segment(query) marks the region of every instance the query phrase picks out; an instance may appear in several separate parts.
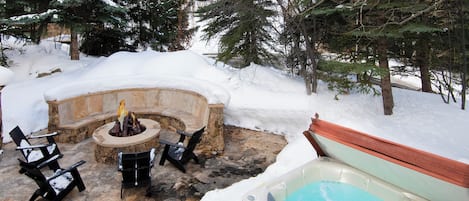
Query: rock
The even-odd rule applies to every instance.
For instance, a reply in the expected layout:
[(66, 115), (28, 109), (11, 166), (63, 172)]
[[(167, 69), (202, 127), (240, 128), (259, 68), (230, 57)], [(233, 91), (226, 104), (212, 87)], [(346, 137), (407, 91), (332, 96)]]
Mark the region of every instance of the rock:
[(183, 188), (187, 188), (188, 187), (190, 182), (189, 183), (189, 178), (185, 177), (182, 177), (178, 178), (173, 186), (173, 190), (174, 188), (177, 192), (178, 191)]
[(51, 71), (49, 72), (38, 73), (37, 78), (39, 78), (51, 75), (55, 73), (63, 72), (62, 71), (60, 68), (56, 68)]
[(210, 179), (208, 171), (203, 171), (205, 172), (197, 172), (193, 174), (193, 175), (196, 179), (202, 183), (206, 184), (211, 183), (211, 177)]
[(174, 198), (170, 198), (163, 200), (164, 201), (182, 201), (180, 199)]
[(185, 201), (198, 201), (201, 199), (193, 198), (189, 197), (191, 198), (186, 198)]
[(215, 185), (205, 185), (200, 183), (198, 184), (194, 184), (193, 187), (196, 192), (194, 192), (194, 196), (198, 196), (201, 197), (206, 193), (211, 190), (213, 190), (214, 186)]
[(217, 160), (216, 158), (209, 158), (211, 159), (207, 159), (205, 162), (204, 168), (205, 167), (207, 169), (213, 168), (217, 168), (221, 166), (222, 164), (221, 160)]

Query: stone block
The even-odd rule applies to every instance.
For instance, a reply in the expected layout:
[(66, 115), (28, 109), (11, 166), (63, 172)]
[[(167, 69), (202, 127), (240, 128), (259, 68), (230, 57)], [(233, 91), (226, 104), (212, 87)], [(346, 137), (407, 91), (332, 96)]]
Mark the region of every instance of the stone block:
[(117, 95), (117, 93), (104, 93), (103, 96), (103, 112), (115, 112), (117, 115), (117, 109), (119, 105), (119, 101)]
[(65, 102), (56, 106), (58, 111), (57, 111), (56, 115), (58, 118), (58, 122), (55, 123), (58, 125), (62, 123), (63, 124), (70, 123), (74, 122), (74, 118), (72, 108), (72, 102)]
[(145, 95), (144, 91), (138, 89), (134, 89), (130, 91), (125, 91), (123, 90), (118, 92), (117, 97), (119, 103), (121, 100), (125, 100), (126, 104), (126, 108), (130, 111), (131, 111), (131, 108), (144, 108), (145, 106)]
[(73, 119), (74, 121), (79, 120), (88, 116), (88, 107), (87, 102), (88, 102), (85, 96), (75, 98), (72, 102), (71, 108)]
[(209, 119), (207, 127), (207, 131), (205, 132), (199, 145), (197, 149), (201, 152), (202, 155), (209, 156), (213, 154), (213, 152), (219, 153), (223, 152), (225, 146), (224, 142), (223, 129), (223, 111), (224, 107), (223, 104), (215, 104), (209, 106)]
[(145, 99), (146, 94), (144, 90), (136, 90), (132, 92), (132, 94), (131, 99), (130, 99), (128, 104), (127, 104), (129, 108), (146, 108), (146, 97)]
[(146, 107), (150, 108), (154, 108), (159, 107), (159, 98), (160, 90), (158, 89), (150, 89), (146, 91), (145, 96), (145, 103)]
[(100, 94), (89, 95), (87, 102), (88, 100), (87, 106), (88, 104), (88, 114), (90, 115), (99, 114), (103, 113), (103, 96), (104, 95)]

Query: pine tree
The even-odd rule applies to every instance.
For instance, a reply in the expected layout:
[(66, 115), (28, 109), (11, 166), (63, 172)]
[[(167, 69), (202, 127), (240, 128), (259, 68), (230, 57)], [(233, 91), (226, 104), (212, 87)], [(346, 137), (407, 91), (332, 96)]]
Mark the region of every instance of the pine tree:
[(19, 38), (23, 38), (35, 43), (39, 43), (41, 36), (46, 30), (48, 22), (51, 18), (53, 14), (53, 10), (49, 10), (49, 4), (51, 0), (5, 0), (3, 7), (1, 26), (5, 29), (2, 29), (2, 33), (18, 37)]
[(51, 2), (51, 7), (56, 10), (52, 21), (70, 28), (71, 36), (70, 55), (72, 60), (79, 60), (79, 53), (78, 34), (84, 32), (88, 29), (99, 27), (110, 29), (118, 29), (124, 21), (120, 20), (125, 16), (125, 9), (110, 0), (106, 1), (100, 0), (55, 0)]
[(193, 0), (179, 0), (178, 3), (178, 10), (177, 14), (178, 18), (177, 27), (177, 33), (175, 38), (170, 46), (170, 50), (182, 50), (188, 48), (193, 34), (196, 30), (196, 28), (189, 28), (189, 13), (193, 5)]
[[(436, 55), (430, 60), (433, 64), (442, 66), (444, 71), (449, 72), (449, 74), (454, 76), (449, 77), (449, 83), (444, 83), (444, 87), (449, 91), (448, 96), (449, 97), (443, 100), (448, 103), (450, 95), (452, 96), (453, 89), (451, 79), (454, 79), (454, 82), (461, 85), (461, 109), (465, 109), (467, 90), (467, 85), (469, 84), (469, 80), (467, 77), (468, 68), (467, 63), (467, 57), (469, 53), (468, 47), (469, 41), (468, 35), (469, 31), (469, 27), (467, 23), (469, 20), (469, 4), (463, 0), (458, 0), (454, 1), (447, 1), (443, 3), (440, 12), (436, 13), (439, 20), (438, 26), (444, 28), (445, 32), (440, 34), (438, 38), (442, 39), (439, 46), (435, 47), (433, 55)], [(456, 98), (452, 97), (454, 102), (456, 102)]]
[(398, 39), (394, 46), (398, 49), (393, 49), (392, 52), (396, 53), (395, 57), (403, 59), (406, 64), (414, 66), (418, 68), (420, 72), (421, 83), (423, 92), (433, 92), (432, 88), (431, 73), (431, 66), (430, 59), (436, 55), (432, 55), (432, 50), (437, 46), (439, 35), (443, 32), (444, 27), (439, 26), (439, 13), (444, 12), (442, 8), (444, 4), (441, 0), (440, 2), (415, 2), (406, 7), (406, 11), (410, 13), (415, 13), (413, 18), (407, 18), (408, 23), (401, 23), (401, 26), (398, 31), (403, 35), (403, 39)]
[[(333, 41), (338, 41), (336, 37), (332, 37), (329, 41), (332, 47), (339, 47), (342, 49), (341, 53), (356, 61), (364, 60), (368, 63), (374, 63), (376, 60), (380, 69), (381, 85), (381, 92), (383, 99), (384, 115), (392, 115), (394, 104), (390, 79), (390, 73), (388, 61), (390, 57), (400, 54), (401, 48), (393, 49), (401, 43), (404, 36), (404, 32), (410, 33), (409, 30), (416, 30), (424, 24), (422, 20), (418, 21), (419, 17), (429, 13), (436, 7), (443, 2), (443, 0), (437, 1), (362, 1), (360, 0), (336, 6), (336, 7), (346, 8), (347, 11), (342, 13), (343, 18), (347, 22), (343, 32), (342, 31), (339, 37), (352, 41), (344, 46), (339, 46)], [(423, 33), (422, 30), (417, 33)], [(425, 57), (419, 60), (425, 60)]]
[(200, 8), (197, 12), (202, 21), (208, 21), (207, 25), (203, 30), (205, 33), (205, 39), (209, 40), (216, 36), (220, 35), (218, 60), (226, 62), (235, 57), (241, 57), (243, 61), (242, 67), (247, 66), (251, 63), (264, 64), (274, 59), (272, 55), (266, 48), (271, 46), (272, 38), (270, 33), (272, 29), (269, 19), (277, 13), (272, 9), (273, 4), (271, 1), (263, 0), (241, 0), (237, 1), (227, 0), (220, 0)]
[(187, 14), (191, 1), (187, 0), (122, 0), (121, 3), (129, 10), (127, 19), (129, 26), (129, 36), (132, 40), (134, 46), (141, 48), (145, 48), (150, 46), (154, 49), (160, 51), (168, 51), (179, 50), (187, 48), (187, 44), (194, 30), (188, 28), (188, 18)]

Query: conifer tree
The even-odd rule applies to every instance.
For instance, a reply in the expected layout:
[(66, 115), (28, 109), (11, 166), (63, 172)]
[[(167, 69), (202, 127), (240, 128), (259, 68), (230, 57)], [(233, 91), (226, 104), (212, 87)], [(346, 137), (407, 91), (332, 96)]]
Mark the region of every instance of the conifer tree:
[(116, 29), (122, 25), (123, 21), (121, 20), (125, 14), (125, 10), (120, 6), (110, 0), (105, 1), (101, 0), (53, 0), (51, 3), (51, 8), (55, 9), (54, 17), (52, 21), (70, 28), (71, 35), (70, 54), (72, 60), (79, 60), (79, 52), (78, 33), (82, 33), (86, 30), (94, 27), (98, 27)]
[(122, 5), (128, 9), (128, 19), (129, 38), (132, 39), (134, 46), (141, 48), (151, 47), (157, 51), (180, 50), (187, 48), (188, 40), (190, 40), (194, 30), (188, 28), (188, 10), (191, 4), (192, 0), (121, 0)]
[(49, 4), (51, 0), (5, 0), (2, 7), (3, 7), (2, 17), (0, 23), (3, 28), (2, 33), (15, 36), (19, 38), (23, 38), (35, 43), (39, 43), (41, 36), (46, 30), (48, 22), (52, 18), (53, 10), (49, 10)]
[(273, 4), (272, 1), (264, 0), (241, 0), (237, 1), (227, 0), (220, 0), (200, 8), (197, 12), (202, 21), (207, 21), (207, 25), (203, 30), (206, 39), (210, 40), (216, 36), (220, 36), (218, 60), (225, 62), (235, 57), (241, 57), (243, 61), (242, 67), (247, 66), (251, 63), (264, 64), (273, 59), (273, 57), (267, 48), (271, 47), (272, 39), (271, 34), (272, 30), (269, 18), (277, 14), (272, 8)]
[[(450, 100), (450, 95), (452, 96), (453, 87), (451, 81), (453, 78), (455, 83), (461, 86), (461, 90), (459, 92), (461, 96), (461, 109), (465, 109), (467, 90), (467, 86), (469, 82), (467, 75), (469, 69), (467, 65), (467, 57), (469, 54), (468, 46), (469, 42), (468, 32), (469, 34), (469, 27), (466, 22), (469, 22), (469, 3), (464, 0), (458, 0), (454, 1), (445, 1), (441, 9), (436, 13), (439, 20), (437, 24), (444, 29), (444, 32), (440, 33), (438, 37), (433, 37), (440, 40), (439, 46), (432, 49), (434, 52), (431, 61), (434, 66), (438, 65), (445, 68), (441, 69), (454, 76), (448, 77), (450, 81), (442, 85), (448, 89), (448, 98), (444, 99), (445, 103)], [(456, 100), (453, 96), (453, 101), (456, 102)]]
[(170, 46), (170, 50), (182, 50), (188, 48), (192, 38), (193, 33), (195, 32), (197, 28), (196, 27), (190, 28), (189, 27), (189, 12), (191, 12), (191, 8), (193, 7), (194, 1), (192, 0), (179, 0), (178, 3), (178, 9), (177, 20), (178, 18), (177, 27), (177, 33), (175, 39), (171, 44)]
[[(404, 37), (403, 33), (409, 30), (418, 30), (413, 28), (422, 26), (422, 21), (417, 20), (419, 17), (430, 12), (445, 0), (435, 1), (359, 1), (343, 4), (340, 7), (346, 8), (352, 12), (343, 12), (344, 17), (347, 21), (346, 31), (340, 35), (352, 39), (353, 43), (349, 43), (349, 45), (345, 47), (349, 53), (347, 54), (360, 59), (365, 59), (369, 63), (378, 62), (381, 73), (381, 92), (383, 99), (383, 107), (385, 115), (392, 115), (394, 104), (390, 79), (390, 73), (388, 61), (391, 56), (399, 55), (399, 52), (393, 52), (393, 47)], [(338, 47), (336, 44), (331, 47)], [(331, 42), (338, 40), (329, 40)]]

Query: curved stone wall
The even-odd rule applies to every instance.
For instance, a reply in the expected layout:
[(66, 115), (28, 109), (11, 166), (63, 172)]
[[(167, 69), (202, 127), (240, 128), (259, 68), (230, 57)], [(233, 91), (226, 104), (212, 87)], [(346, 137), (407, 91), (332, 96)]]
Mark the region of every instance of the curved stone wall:
[(148, 118), (159, 122), (162, 128), (172, 127), (190, 132), (192, 132), (204, 126), (208, 127), (207, 128), (200, 146), (206, 153), (216, 152), (220, 152), (224, 149), (223, 138), (223, 104), (209, 104), (205, 97), (193, 91), (169, 88), (132, 88), (128, 89), (124, 89), (104, 91), (82, 95), (61, 100), (48, 100), (49, 110), (49, 119), (48, 128), (50, 132), (55, 131), (62, 133), (55, 139), (59, 142), (76, 143), (81, 141), (90, 137), (95, 129), (105, 124), (116, 120), (117, 116), (117, 110), (120, 100), (126, 100), (126, 109), (136, 113), (138, 118)]

